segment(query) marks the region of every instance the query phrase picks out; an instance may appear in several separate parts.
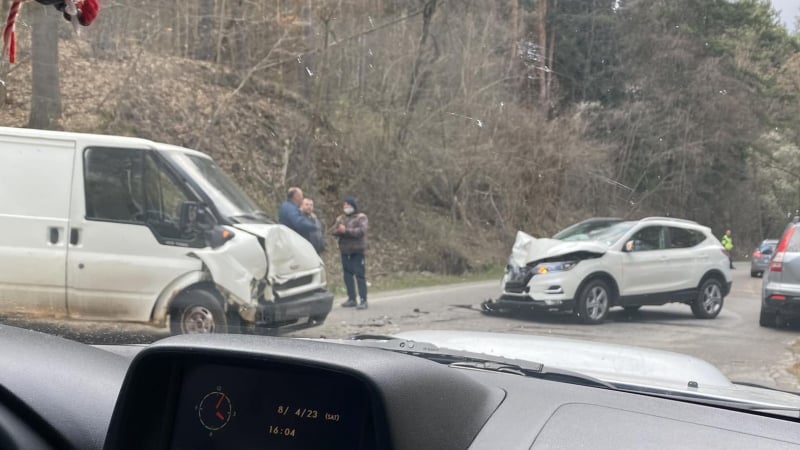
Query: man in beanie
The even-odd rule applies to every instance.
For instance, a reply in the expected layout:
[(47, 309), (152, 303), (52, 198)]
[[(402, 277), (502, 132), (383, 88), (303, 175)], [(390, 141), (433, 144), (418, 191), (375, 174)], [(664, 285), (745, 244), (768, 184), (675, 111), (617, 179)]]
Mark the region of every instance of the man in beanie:
[[(341, 256), (344, 278), (348, 296), (348, 300), (341, 305), (344, 307), (357, 307), (357, 309), (367, 309), (367, 286), (365, 274), (365, 252), (367, 245), (368, 217), (360, 212), (355, 198), (349, 196), (344, 199), (343, 206), (343, 214), (339, 216), (333, 226), (333, 234), (338, 240)], [(358, 289), (358, 297), (356, 293), (356, 284)], [(357, 298), (361, 300), (357, 303)]]

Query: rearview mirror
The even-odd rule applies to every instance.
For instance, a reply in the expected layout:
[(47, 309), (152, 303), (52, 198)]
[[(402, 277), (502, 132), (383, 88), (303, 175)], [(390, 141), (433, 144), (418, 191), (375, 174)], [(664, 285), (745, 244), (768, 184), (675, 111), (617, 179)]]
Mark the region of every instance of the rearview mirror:
[(633, 252), (635, 248), (635, 242), (632, 240), (628, 240), (630, 241), (627, 241), (624, 247), (624, 251), (627, 252)]

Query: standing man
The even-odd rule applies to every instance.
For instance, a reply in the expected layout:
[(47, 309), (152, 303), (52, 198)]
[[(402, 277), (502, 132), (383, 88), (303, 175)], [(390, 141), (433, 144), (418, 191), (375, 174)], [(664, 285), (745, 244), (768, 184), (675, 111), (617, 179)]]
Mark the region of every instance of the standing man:
[(729, 228), (721, 240), (721, 242), (727, 253), (728, 253), (730, 265), (730, 269), (734, 269), (733, 262), (734, 257), (733, 254), (733, 249), (734, 247), (731, 234), (731, 230)]
[(288, 227), (299, 234), (311, 243), (310, 235), (319, 230), (316, 222), (306, 217), (300, 209), (304, 198), (302, 190), (297, 187), (292, 187), (288, 190), (287, 199), (280, 208), (279, 215), (279, 223)]
[(309, 240), (314, 247), (318, 254), (322, 254), (325, 250), (325, 240), (323, 232), (324, 226), (322, 222), (314, 212), (314, 203), (312, 199), (306, 197), (303, 200), (301, 207), (300, 206), (301, 211), (305, 217), (315, 222), (317, 227), (316, 231), (311, 232), (309, 236)]
[[(348, 300), (341, 305), (344, 307), (357, 307), (357, 309), (367, 309), (367, 290), (365, 260), (365, 253), (367, 246), (368, 219), (366, 215), (360, 212), (355, 198), (348, 196), (343, 203), (343, 214), (338, 217), (333, 227), (333, 234), (338, 240), (341, 256), (344, 278), (348, 296)], [(357, 298), (361, 300), (357, 303)], [(358, 289), (356, 293), (356, 284)]]

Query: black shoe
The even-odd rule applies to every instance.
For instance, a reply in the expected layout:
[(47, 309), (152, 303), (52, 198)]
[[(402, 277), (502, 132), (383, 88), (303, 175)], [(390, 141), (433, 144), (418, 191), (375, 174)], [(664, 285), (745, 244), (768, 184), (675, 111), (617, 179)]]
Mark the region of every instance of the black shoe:
[(358, 304), (354, 301), (356, 300), (349, 300), (347, 301), (342, 303), (341, 306), (344, 307), (356, 307), (357, 305)]
[(368, 305), (366, 301), (363, 301), (357, 305), (356, 309), (361, 310), (367, 309), (368, 307)]

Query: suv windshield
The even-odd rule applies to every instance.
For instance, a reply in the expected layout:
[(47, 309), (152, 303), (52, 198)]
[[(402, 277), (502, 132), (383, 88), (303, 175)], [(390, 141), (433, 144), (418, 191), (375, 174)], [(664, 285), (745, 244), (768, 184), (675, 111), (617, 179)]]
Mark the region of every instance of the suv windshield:
[(237, 221), (243, 219), (253, 221), (263, 221), (267, 217), (256, 205), (216, 164), (213, 160), (205, 157), (178, 152), (168, 152), (168, 158), (186, 172), (201, 188), (211, 199), (220, 213), (227, 218)]
[(616, 220), (603, 222), (583, 223), (577, 224), (562, 231), (555, 235), (553, 239), (558, 239), (564, 241), (593, 241), (601, 243), (607, 246), (611, 246), (621, 238), (636, 222), (621, 222)]
[(568, 241), (594, 240), (594, 236), (612, 226), (621, 222), (621, 219), (591, 219), (571, 226), (559, 232), (553, 236), (553, 239)]

